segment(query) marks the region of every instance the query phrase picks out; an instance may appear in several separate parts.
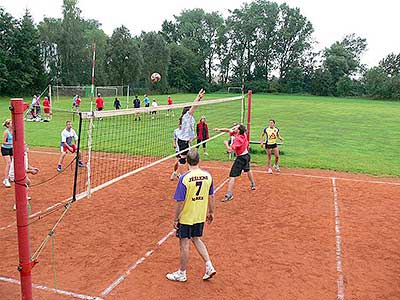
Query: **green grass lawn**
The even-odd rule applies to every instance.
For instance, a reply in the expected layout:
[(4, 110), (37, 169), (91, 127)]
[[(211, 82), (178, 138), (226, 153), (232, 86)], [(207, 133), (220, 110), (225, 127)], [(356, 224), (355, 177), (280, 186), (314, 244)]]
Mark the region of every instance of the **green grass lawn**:
[[(400, 102), (379, 101), (305, 96), (255, 94), (253, 100), (251, 139), (258, 140), (263, 128), (267, 125), (270, 118), (275, 119), (285, 142), (282, 148), (281, 167), (316, 168), (379, 175), (400, 176), (400, 156), (398, 155), (400, 146)], [(73, 118), (71, 113), (55, 113), (53, 120), (48, 123), (26, 122), (26, 140), (30, 146), (44, 146), (55, 147), (59, 145), (60, 133), (64, 126), (65, 120)], [(162, 145), (158, 149), (172, 149), (172, 132), (179, 116), (167, 120), (165, 116), (158, 115), (156, 120), (143, 122), (141, 127), (131, 123), (129, 128), (123, 128), (122, 132), (129, 132), (129, 137), (134, 139), (140, 132), (148, 134), (150, 141), (157, 127), (166, 124), (158, 136), (154, 143)], [(207, 117), (210, 128), (224, 126), (230, 126), (232, 121), (239, 118), (239, 106), (234, 104), (216, 106), (213, 108), (199, 107), (196, 120), (204, 113)], [(208, 144), (210, 159), (223, 160), (227, 159), (221, 139)], [(196, 95), (190, 94), (172, 94), (174, 103), (191, 102)], [(9, 117), (8, 104), (9, 99), (0, 98), (0, 116), (2, 120)], [(72, 97), (68, 97), (52, 104), (55, 108), (71, 110)], [(260, 148), (252, 156), (252, 161), (262, 166), (267, 158)], [(157, 98), (159, 104), (167, 104), (167, 95), (150, 96)], [(81, 111), (87, 111), (90, 106), (88, 99), (83, 99)], [(225, 94), (209, 94), (205, 99), (233, 96)], [(112, 98), (105, 98), (106, 109), (112, 109)], [(126, 98), (121, 97), (122, 108), (126, 107)], [(166, 154), (149, 152), (149, 155)], [(253, 149), (257, 150), (259, 146), (253, 144)], [(111, 151), (118, 151), (117, 146)], [(26, 98), (27, 103), (32, 99)], [(79, 125), (75, 122), (75, 128)]]

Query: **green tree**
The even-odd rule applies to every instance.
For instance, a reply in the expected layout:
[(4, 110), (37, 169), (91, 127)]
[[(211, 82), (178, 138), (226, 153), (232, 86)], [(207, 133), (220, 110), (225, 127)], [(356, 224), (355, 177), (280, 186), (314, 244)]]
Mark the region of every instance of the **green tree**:
[(168, 82), (170, 87), (175, 88), (179, 90), (191, 91), (193, 92), (197, 91), (204, 86), (205, 82), (200, 71), (198, 61), (194, 53), (188, 49), (181, 45), (174, 43), (168, 45), (170, 56), (170, 61), (168, 69)]
[(313, 28), (311, 22), (307, 20), (307, 18), (301, 14), (299, 8), (291, 8), (285, 3), (279, 6), (280, 14), (279, 29), (277, 33), (278, 37), (277, 46), (277, 59), (279, 75), (280, 79), (284, 79), (289, 69), (298, 65), (300, 62), (305, 52), (311, 48), (311, 36), (313, 32)]
[[(167, 88), (168, 78), (168, 69), (170, 58), (169, 50), (166, 43), (161, 34), (154, 32), (145, 33), (143, 32), (140, 38), (141, 38), (140, 49), (142, 53), (143, 57), (144, 64), (142, 73), (144, 81), (147, 87), (153, 89), (157, 89), (164, 92)], [(150, 80), (150, 77), (153, 72), (157, 72), (162, 76), (162, 80), (158, 83), (152, 84)]]
[(61, 83), (71, 85), (78, 85), (88, 83), (91, 65), (87, 65), (87, 60), (85, 56), (85, 51), (84, 47), (86, 43), (84, 37), (83, 24), (81, 16), (81, 11), (77, 6), (77, 0), (63, 0), (63, 17), (61, 27), (60, 39), (58, 44), (61, 72), (60, 76), (61, 78)]
[(13, 51), (14, 51), (16, 26), (16, 20), (8, 13), (1, 7), (0, 8), (0, 66), (0, 94), (5, 94), (11, 91), (9, 84), (15, 79), (10, 78), (10, 70), (14, 63), (15, 59)]
[(379, 65), (385, 72), (387, 74), (390, 76), (396, 76), (400, 75), (400, 53), (398, 54), (390, 53), (392, 54), (390, 54), (379, 62)]
[(143, 60), (141, 52), (132, 37), (129, 31), (124, 25), (116, 29), (115, 29), (109, 41), (106, 64), (107, 64), (107, 71), (109, 75), (109, 83), (117, 85), (130, 84), (135, 84), (140, 78), (143, 68)]

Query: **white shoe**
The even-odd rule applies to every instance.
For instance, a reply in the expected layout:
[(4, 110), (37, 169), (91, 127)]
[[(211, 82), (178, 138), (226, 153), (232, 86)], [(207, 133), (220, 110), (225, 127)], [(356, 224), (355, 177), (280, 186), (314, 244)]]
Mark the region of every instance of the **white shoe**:
[(14, 212), (16, 209), (16, 204), (14, 203), (13, 208)]
[(178, 270), (178, 271), (171, 273), (166, 274), (166, 278), (172, 281), (176, 281), (183, 282), (187, 281), (187, 278), (185, 273)]
[(3, 184), (6, 188), (10, 188), (11, 186), (9, 179), (8, 180), (7, 178), (3, 180)]
[(271, 168), (268, 168), (267, 173), (269, 174), (273, 174), (273, 172)]
[(214, 267), (209, 267), (211, 268), (206, 267), (206, 271), (203, 277), (203, 280), (208, 280), (212, 278), (216, 273), (216, 271)]
[(204, 155), (206, 156), (210, 155), (206, 152), (204, 152)]
[(279, 165), (274, 165), (274, 168), (276, 172), (280, 172), (280, 170)]

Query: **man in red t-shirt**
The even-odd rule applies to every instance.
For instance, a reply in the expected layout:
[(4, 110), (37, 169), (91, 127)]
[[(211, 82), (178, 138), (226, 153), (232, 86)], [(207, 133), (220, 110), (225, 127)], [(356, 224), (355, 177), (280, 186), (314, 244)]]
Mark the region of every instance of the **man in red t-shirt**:
[[(171, 97), (172, 96), (168, 96), (168, 97), (167, 101), (168, 105), (173, 105), (173, 101)], [(167, 117), (170, 113), (173, 117), (174, 115), (174, 113), (172, 109), (168, 109), (167, 113)]]
[(249, 145), (247, 134), (247, 130), (245, 126), (241, 124), (235, 126), (230, 130), (226, 128), (215, 128), (216, 131), (225, 132), (230, 132), (230, 134), (234, 136), (233, 144), (229, 145), (228, 141), (224, 141), (228, 152), (234, 151), (236, 155), (236, 158), (231, 168), (229, 176), (228, 190), (225, 196), (221, 201), (224, 202), (229, 201), (233, 199), (233, 190), (235, 178), (241, 176), (242, 171), (246, 173), (250, 181), (250, 189), (255, 191), (256, 185), (255, 187), (254, 179), (252, 173), (250, 169), (250, 155), (248, 151)]
[(98, 94), (96, 100), (96, 110), (98, 111), (102, 111), (104, 107), (104, 101), (102, 97), (101, 98), (101, 94)]

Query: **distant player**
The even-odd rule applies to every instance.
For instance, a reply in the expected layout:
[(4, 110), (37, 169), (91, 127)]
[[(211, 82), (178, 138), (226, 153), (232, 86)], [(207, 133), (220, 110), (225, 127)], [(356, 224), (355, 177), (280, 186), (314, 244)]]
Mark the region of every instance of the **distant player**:
[[(57, 169), (57, 171), (61, 172), (62, 170), (62, 163), (68, 151), (71, 153), (76, 153), (77, 149), (76, 145), (73, 143), (73, 139), (75, 140), (75, 144), (78, 140), (78, 137), (75, 131), (72, 127), (71, 121), (67, 121), (66, 123), (66, 127), (61, 133), (61, 153), (58, 164)], [(78, 159), (78, 163), (79, 167), (84, 167), (84, 163), (80, 160), (80, 156)]]
[(153, 99), (152, 101), (152, 105), (153, 111), (152, 109), (151, 114), (157, 114), (157, 110), (156, 110), (158, 106), (158, 104), (156, 100), (157, 99)]
[(96, 101), (96, 110), (98, 111), (102, 111), (104, 108), (104, 99), (102, 98), (100, 92), (97, 96)]
[(114, 106), (115, 110), (119, 110), (121, 108), (121, 104), (119, 99), (117, 98), (115, 98), (113, 106)]
[[(276, 172), (280, 172), (279, 163), (279, 148), (276, 142), (278, 138), (282, 141), (285, 140), (280, 136), (279, 132), (279, 128), (275, 127), (275, 120), (271, 119), (269, 122), (269, 126), (263, 129), (263, 131), (260, 137), (260, 144), (263, 149), (265, 143), (265, 148), (268, 156), (267, 161), (267, 171), (268, 175), (273, 173), (271, 166), (271, 159), (272, 151), (274, 151), (275, 161), (274, 168)], [(266, 136), (266, 139), (264, 143), (264, 140), (264, 136)]]
[[(250, 160), (251, 158), (248, 149), (249, 144), (247, 134), (247, 129), (243, 124), (239, 124), (232, 128), (231, 134), (235, 137), (231, 145), (230, 146), (228, 141), (224, 141), (228, 152), (234, 151), (236, 155), (236, 158), (233, 164), (229, 175), (229, 179), (228, 190), (225, 196), (221, 201), (224, 202), (229, 201), (233, 199), (233, 190), (234, 186), (235, 178), (241, 176), (242, 171), (246, 173), (250, 181), (250, 189), (254, 191), (256, 187), (252, 173), (250, 169)], [(225, 128), (216, 128), (215, 130), (222, 132), (229, 132), (229, 129)]]
[(81, 104), (81, 99), (79, 95), (77, 95), (77, 97), (75, 101), (76, 114), (77, 113), (79, 113), (79, 109)]
[(76, 100), (78, 97), (78, 95), (74, 95), (72, 102), (72, 111), (74, 111), (75, 110)]
[[(196, 127), (197, 137), (197, 143), (199, 143), (208, 140), (209, 138), (209, 133), (208, 126), (206, 122), (206, 118), (205, 116), (201, 116), (201, 118), (199, 122)], [(204, 142), (202, 145), (204, 155), (208, 156), (207, 150), (206, 147), (206, 142)], [(199, 145), (195, 147), (198, 149), (201, 146)]]
[(140, 100), (137, 95), (136, 95), (133, 101), (133, 107), (136, 108), (140, 108), (141, 105)]
[[(167, 100), (167, 104), (170, 106), (173, 105), (173, 101), (171, 97), (172, 96), (168, 96)], [(167, 111), (167, 115), (168, 117), (171, 113), (172, 116), (174, 116), (174, 113), (172, 109), (168, 109)]]
[(166, 274), (167, 279), (174, 281), (186, 282), (187, 278), (186, 270), (189, 258), (190, 239), (205, 263), (206, 267), (205, 275), (201, 278), (207, 281), (217, 273), (211, 261), (206, 247), (201, 238), (203, 234), (204, 223), (212, 224), (214, 217), (214, 210), (215, 206), (213, 180), (211, 174), (199, 168), (199, 153), (195, 150), (190, 150), (187, 155), (187, 159), (189, 167), (189, 171), (180, 177), (174, 196), (176, 203), (175, 217), (173, 223), (173, 225), (176, 230), (176, 235), (179, 239), (180, 251), (180, 264), (179, 269), (175, 272)]
[(46, 117), (47, 120), (49, 120), (51, 115), (51, 108), (50, 101), (48, 97), (45, 97), (43, 103), (44, 113)]
[[(172, 174), (171, 175), (170, 179), (172, 180), (176, 179), (180, 177), (180, 173), (178, 172), (179, 164), (179, 160), (181, 157), (180, 153), (179, 155), (178, 153), (176, 156), (177, 159), (174, 165)], [(180, 124), (177, 126), (179, 127), (174, 130), (173, 139), (173, 146), (177, 154), (178, 151), (179, 153), (179, 147), (177, 141), (178, 143), (178, 137), (181, 131), (181, 124)]]
[(144, 96), (144, 101), (145, 107), (150, 107), (150, 100), (148, 96), (147, 95), (146, 93)]

